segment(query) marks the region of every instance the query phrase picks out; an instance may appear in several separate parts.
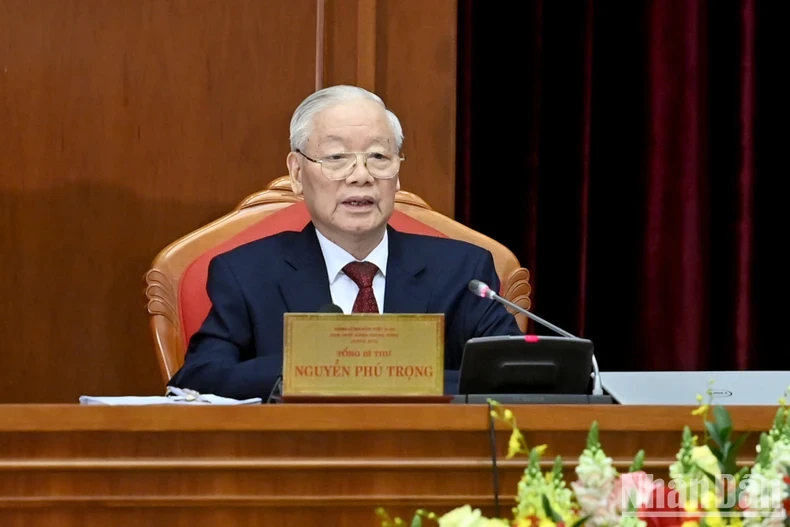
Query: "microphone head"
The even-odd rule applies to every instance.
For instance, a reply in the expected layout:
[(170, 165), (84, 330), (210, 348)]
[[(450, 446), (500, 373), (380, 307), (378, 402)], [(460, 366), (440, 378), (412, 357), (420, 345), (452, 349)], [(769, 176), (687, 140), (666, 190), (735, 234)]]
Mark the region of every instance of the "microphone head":
[(469, 290), (476, 295), (485, 298), (491, 298), (491, 291), (488, 285), (478, 280), (471, 280), (468, 285)]
[(342, 309), (338, 306), (332, 303), (323, 306), (317, 311), (320, 313), (337, 313), (341, 314), (343, 313)]

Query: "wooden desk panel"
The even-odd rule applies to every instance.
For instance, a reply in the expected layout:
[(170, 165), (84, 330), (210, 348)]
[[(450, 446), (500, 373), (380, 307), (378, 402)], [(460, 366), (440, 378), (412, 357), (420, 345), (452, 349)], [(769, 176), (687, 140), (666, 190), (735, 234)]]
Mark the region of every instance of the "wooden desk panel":
[[(0, 523), (3, 527), (166, 526), (377, 526), (373, 511), (380, 505), (405, 516), (421, 506), (441, 513), (465, 502), (491, 511), (494, 504), (486, 406), (310, 405), (235, 407), (105, 407), (0, 405)], [(663, 478), (679, 447), (680, 434), (685, 423), (701, 430), (701, 420), (690, 415), (691, 408), (556, 406), (513, 407), (529, 445), (548, 443), (546, 466), (558, 453), (564, 457), (569, 477), (584, 446), (591, 421), (599, 420), (602, 444), (620, 470), (625, 470), (640, 447), (647, 451), (647, 470)], [(757, 432), (745, 448), (745, 462), (751, 462), (758, 433), (771, 426), (776, 408), (732, 408), (731, 412), (738, 430)], [(500, 427), (497, 444), (504, 515), (512, 502), (515, 485), (525, 467), (523, 460), (503, 460), (509, 431)]]

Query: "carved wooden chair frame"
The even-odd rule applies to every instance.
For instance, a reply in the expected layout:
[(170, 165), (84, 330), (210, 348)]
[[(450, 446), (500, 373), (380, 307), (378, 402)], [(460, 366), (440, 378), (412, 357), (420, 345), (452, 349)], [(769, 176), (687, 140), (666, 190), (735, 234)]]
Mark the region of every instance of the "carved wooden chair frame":
[[(293, 194), (288, 176), (283, 176), (270, 183), (266, 188), (247, 197), (239, 203), (233, 211), (171, 243), (157, 255), (145, 277), (146, 286), (147, 312), (162, 376), (165, 384), (181, 366), (186, 349), (182, 332), (178, 298), (180, 280), (190, 264), (204, 253), (261, 220), (268, 215), (300, 201), (302, 197)], [(521, 267), (515, 255), (502, 244), (455, 221), (435, 211), (420, 197), (410, 192), (399, 191), (396, 196), (395, 208), (414, 219), (421, 222), (451, 238), (463, 240), (490, 250), (494, 257), (496, 269), (501, 281), (501, 293), (503, 297), (525, 309), (530, 309), (530, 275), (527, 269)], [(509, 309), (515, 316), (522, 331), (526, 331), (527, 321), (525, 316)]]

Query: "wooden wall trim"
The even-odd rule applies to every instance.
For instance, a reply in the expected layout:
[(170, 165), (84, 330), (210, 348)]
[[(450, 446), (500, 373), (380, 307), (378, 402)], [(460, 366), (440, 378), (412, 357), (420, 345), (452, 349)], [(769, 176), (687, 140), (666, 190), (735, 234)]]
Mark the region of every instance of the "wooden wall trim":
[[(21, 508), (54, 507), (68, 508), (97, 507), (127, 508), (131, 507), (152, 508), (177, 507), (202, 508), (220, 507), (291, 508), (298, 507), (337, 508), (367, 508), (403, 506), (426, 508), (455, 507), (461, 504), (468, 504), (478, 507), (491, 507), (494, 503), (493, 496), (489, 498), (471, 495), (447, 496), (415, 495), (389, 496), (384, 495), (356, 496), (273, 496), (241, 495), (219, 496), (210, 495), (157, 496), (66, 496), (14, 498), (12, 499), (0, 498), (0, 508)], [(510, 504), (515, 501), (515, 495), (500, 495), (501, 502)]]
[[(207, 471), (245, 471), (249, 470), (284, 471), (372, 471), (446, 471), (450, 470), (467, 471), (490, 471), (492, 464), (489, 458), (465, 458), (424, 460), (416, 459), (362, 459), (358, 458), (336, 459), (325, 458), (305, 459), (189, 459), (184, 458), (152, 459), (80, 459), (54, 458), (31, 460), (0, 460), (0, 472), (53, 471), (158, 471), (162, 470)], [(526, 465), (525, 459), (503, 460), (496, 462), (501, 471), (522, 471)], [(653, 458), (644, 462), (644, 468), (664, 468), (676, 460), (671, 458)], [(632, 457), (613, 459), (613, 466), (619, 470), (626, 470), (633, 461)], [(569, 458), (562, 461), (563, 468), (574, 468), (577, 464), (577, 458)], [(540, 465), (545, 469), (549, 469), (554, 465), (554, 460), (543, 460)]]
[(407, 158), (400, 175), (402, 188), (418, 194), (435, 210), (449, 217), (454, 217), (455, 199), (455, 148), (456, 120), (457, 0), (326, 0), (325, 50), (324, 84), (328, 86), (342, 84), (358, 85), (375, 92), (401, 120), (405, 136), (403, 150)]
[(325, 62), (324, 57), (325, 51), (326, 29), (326, 0), (316, 0), (316, 32), (315, 39), (316, 43), (315, 78), (315, 90), (318, 91), (324, 87), (324, 67)]
[[(347, 527), (372, 524), (376, 507), (385, 507), (392, 516), (409, 517), (420, 507), (441, 514), (465, 502), (492, 513), (494, 485), (487, 408), (422, 405), (291, 405), (238, 408), (146, 407), (142, 408), (84, 407), (54, 415), (36, 412), (36, 406), (18, 409), (40, 419), (38, 430), (19, 432), (8, 429), (15, 425), (14, 413), (0, 407), (0, 469), (0, 525), (23, 525), (31, 527), (66, 527), (89, 524), (122, 527), (189, 525), (205, 527), (228, 525), (329, 525)], [(563, 457), (565, 482), (573, 481), (579, 454), (583, 451), (591, 419), (601, 423), (600, 442), (622, 472), (640, 447), (650, 454), (646, 468), (655, 477), (664, 479), (680, 445), (682, 424), (702, 423), (685, 408), (649, 408), (583, 405), (559, 408), (512, 406), (529, 445), (546, 444), (543, 469), (557, 456)], [(525, 459), (504, 460), (511, 431), (503, 426), (494, 441), (499, 467), (500, 505), (510, 508), (525, 467)], [(733, 407), (733, 418), (741, 432), (765, 430), (773, 421), (776, 409)], [(80, 431), (42, 431), (53, 421), (69, 422), (81, 414)], [(300, 418), (291, 431), (273, 430), (282, 416), (293, 414)], [(187, 421), (211, 422), (215, 430), (189, 431)], [(114, 415), (134, 409), (120, 431)], [(757, 433), (744, 444), (744, 452), (754, 452)], [(366, 419), (379, 430), (354, 431)], [(159, 431), (140, 430), (140, 423), (155, 422)], [(244, 421), (229, 432), (227, 421)], [(382, 428), (390, 422), (398, 423), (398, 430)], [(372, 408), (379, 412), (375, 419), (368, 413)], [(331, 430), (324, 425), (330, 421), (337, 424)], [(128, 419), (135, 412), (137, 424)], [(751, 413), (756, 419), (740, 419)], [(88, 419), (97, 426), (85, 426)]]
[(358, 0), (357, 31), (357, 81), (358, 85), (372, 92), (376, 92), (377, 61), (377, 0)]
[[(307, 422), (311, 431), (390, 431), (433, 432), (437, 430), (486, 432), (488, 428), (487, 407), (478, 405), (419, 405), (420, 420), (414, 421), (404, 415), (404, 409), (412, 406), (363, 404), (349, 406), (341, 405), (293, 405), (214, 406), (137, 406), (23, 405), (0, 405), (0, 423), (4, 423), (2, 432), (89, 431), (216, 431), (229, 432), (261, 429), (261, 423), (266, 423), (266, 432), (281, 432), (305, 430)], [(680, 434), (686, 424), (694, 430), (702, 429), (702, 422), (689, 414), (694, 407), (673, 407), (671, 414), (662, 406), (614, 406), (596, 416), (601, 436), (629, 431), (634, 433), (664, 431)], [(536, 405), (529, 408), (529, 422), (549, 420), (555, 430), (585, 435), (589, 429), (591, 408), (586, 405), (572, 406)], [(729, 409), (733, 420), (743, 430), (762, 430), (773, 421), (774, 407), (758, 407), (736, 406)], [(352, 419), (337, 420), (336, 415), (349, 411)], [(506, 431), (506, 427), (497, 422), (498, 430)]]

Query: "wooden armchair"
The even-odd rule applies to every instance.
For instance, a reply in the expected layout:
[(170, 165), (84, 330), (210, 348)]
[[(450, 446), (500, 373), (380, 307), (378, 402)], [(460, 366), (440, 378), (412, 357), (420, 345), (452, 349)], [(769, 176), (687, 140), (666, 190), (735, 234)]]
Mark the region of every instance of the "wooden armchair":
[[(283, 176), (270, 183), (266, 189), (248, 196), (230, 213), (170, 244), (157, 255), (145, 276), (146, 286), (147, 310), (163, 380), (166, 384), (174, 373), (181, 367), (189, 339), (199, 328), (209, 311), (210, 303), (205, 288), (209, 262), (215, 256), (245, 243), (287, 230), (301, 230), (310, 220), (303, 198), (292, 194), (289, 176)], [(399, 191), (396, 197), (395, 210), (390, 222), (393, 228), (403, 231), (464, 240), (492, 251), (501, 284), (500, 295), (527, 310), (530, 306), (529, 272), (521, 266), (513, 253), (501, 244), (431, 209), (427, 203), (413, 193)], [(522, 331), (526, 331), (527, 318), (520, 314), (514, 314)]]

